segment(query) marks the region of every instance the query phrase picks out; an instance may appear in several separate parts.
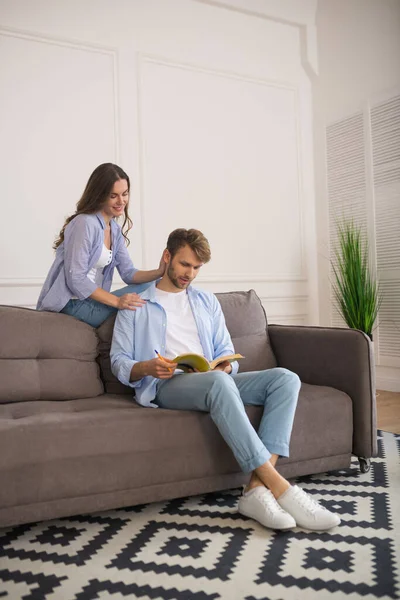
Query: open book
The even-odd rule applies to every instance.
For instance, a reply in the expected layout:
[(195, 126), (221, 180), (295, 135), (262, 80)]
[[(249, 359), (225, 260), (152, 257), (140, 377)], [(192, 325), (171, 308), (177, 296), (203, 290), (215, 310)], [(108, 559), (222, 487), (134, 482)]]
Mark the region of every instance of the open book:
[(220, 357), (210, 362), (203, 356), (197, 354), (189, 353), (178, 356), (171, 361), (177, 363), (178, 367), (184, 371), (189, 372), (193, 369), (195, 369), (201, 372), (206, 372), (212, 370), (221, 363), (227, 361), (230, 363), (245, 357), (240, 354), (233, 354)]

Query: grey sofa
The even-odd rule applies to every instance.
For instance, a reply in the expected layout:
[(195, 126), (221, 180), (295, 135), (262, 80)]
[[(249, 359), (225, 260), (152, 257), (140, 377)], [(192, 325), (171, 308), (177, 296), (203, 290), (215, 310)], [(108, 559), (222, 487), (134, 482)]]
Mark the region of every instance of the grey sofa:
[[(4, 526), (108, 509), (219, 490), (241, 485), (246, 479), (207, 413), (140, 408), (132, 398), (132, 389), (123, 387), (110, 372), (109, 353), (114, 317), (96, 330), (66, 315), (0, 305), (0, 526)], [(363, 458), (363, 468), (368, 468), (367, 460), (376, 454), (375, 398), (370, 345), (365, 335), (355, 330), (267, 325), (264, 309), (254, 291), (218, 294), (237, 351), (245, 355), (240, 370), (256, 370), (280, 366), (289, 368), (300, 376), (302, 384), (291, 442), (291, 457), (278, 460), (278, 468), (286, 478), (348, 467), (352, 453)], [(256, 428), (261, 417), (261, 408), (250, 407), (247, 414)]]

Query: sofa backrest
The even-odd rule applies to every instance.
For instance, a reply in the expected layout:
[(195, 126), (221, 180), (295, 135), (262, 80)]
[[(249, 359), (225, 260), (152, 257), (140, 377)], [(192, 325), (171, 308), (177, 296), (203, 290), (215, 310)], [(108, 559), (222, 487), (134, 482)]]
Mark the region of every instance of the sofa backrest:
[(230, 333), (236, 353), (242, 354), (245, 358), (240, 360), (240, 372), (264, 370), (277, 366), (277, 361), (270, 344), (266, 314), (260, 299), (254, 290), (222, 293), (216, 294), (224, 314), (227, 327)]
[[(103, 394), (104, 388), (109, 393), (133, 394), (133, 389), (123, 385), (112, 375), (109, 355), (115, 316), (111, 317), (96, 330), (72, 317), (60, 313), (42, 312), (18, 307), (0, 306), (0, 403), (33, 400), (62, 400), (91, 397)], [(260, 300), (254, 290), (246, 292), (231, 292), (217, 294), (236, 350), (246, 357), (240, 361), (240, 372), (273, 368), (277, 363), (269, 342), (267, 320)], [(100, 376), (98, 363), (102, 371)]]
[(44, 312), (18, 307), (0, 306), (0, 403), (35, 400), (62, 400), (92, 397), (102, 394), (104, 390), (96, 360), (98, 340), (95, 331), (92, 327), (64, 314)]
[[(267, 319), (261, 302), (254, 289), (247, 292), (230, 292), (216, 294), (223, 310), (227, 326), (236, 351), (246, 357), (240, 361), (240, 372), (261, 370), (276, 367), (277, 362), (269, 341)], [(134, 390), (120, 383), (111, 372), (110, 359), (109, 355), (114, 324), (116, 316), (111, 316), (96, 330), (100, 340), (98, 358), (106, 391), (110, 393), (128, 393), (132, 395)]]
[(127, 394), (134, 395), (134, 389), (124, 385), (114, 376), (111, 370), (110, 353), (113, 331), (116, 315), (112, 315), (101, 325), (97, 328), (97, 334), (99, 338), (98, 355), (98, 362), (100, 366), (103, 381), (106, 392), (118, 394)]

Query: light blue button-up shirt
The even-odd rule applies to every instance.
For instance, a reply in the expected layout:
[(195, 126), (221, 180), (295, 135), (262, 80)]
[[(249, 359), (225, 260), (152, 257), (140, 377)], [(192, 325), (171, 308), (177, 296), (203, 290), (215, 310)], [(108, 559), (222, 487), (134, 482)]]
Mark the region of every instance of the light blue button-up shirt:
[[(165, 354), (167, 318), (165, 310), (156, 300), (155, 290), (156, 282), (139, 295), (147, 301), (145, 305), (135, 311), (125, 310), (119, 310), (115, 323), (110, 354), (112, 372), (123, 384), (135, 388), (137, 402), (144, 406), (157, 406), (152, 402), (156, 396), (158, 379), (151, 376), (147, 376), (135, 382), (130, 382), (131, 369), (135, 363), (156, 358), (155, 353), (156, 349), (161, 355)], [(210, 361), (222, 356), (235, 353), (231, 338), (226, 326), (224, 316), (219, 302), (214, 294), (188, 286), (187, 290), (189, 301), (192, 309), (204, 355)], [(237, 373), (239, 364), (235, 361), (232, 365), (232, 374)]]
[[(57, 248), (56, 257), (51, 267), (40, 294), (37, 305), (37, 310), (45, 310), (57, 312), (61, 311), (71, 298), (75, 297), (81, 300), (89, 297), (99, 286), (87, 277), (88, 273), (97, 263), (100, 257), (104, 242), (104, 230), (106, 225), (103, 217), (100, 212), (95, 214), (78, 214), (66, 227), (62, 244)], [(103, 277), (102, 288), (107, 291), (111, 289), (114, 267), (117, 269), (123, 281), (128, 285), (132, 283), (134, 273), (138, 270), (134, 266), (127, 250), (121, 229), (115, 220), (111, 219), (111, 227), (112, 261), (103, 269)]]

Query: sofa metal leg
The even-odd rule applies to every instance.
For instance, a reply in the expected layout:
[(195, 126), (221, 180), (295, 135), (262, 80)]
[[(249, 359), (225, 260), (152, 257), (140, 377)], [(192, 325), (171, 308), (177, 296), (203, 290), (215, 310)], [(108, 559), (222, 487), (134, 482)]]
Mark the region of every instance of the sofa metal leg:
[(362, 473), (366, 473), (370, 471), (371, 464), (371, 460), (369, 458), (359, 457), (358, 457), (360, 468), (360, 469)]

